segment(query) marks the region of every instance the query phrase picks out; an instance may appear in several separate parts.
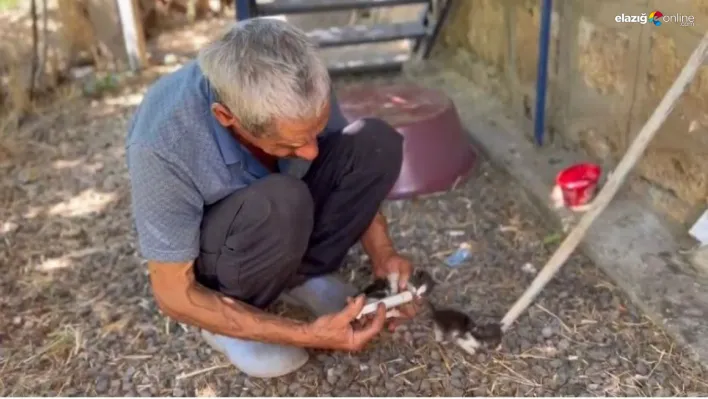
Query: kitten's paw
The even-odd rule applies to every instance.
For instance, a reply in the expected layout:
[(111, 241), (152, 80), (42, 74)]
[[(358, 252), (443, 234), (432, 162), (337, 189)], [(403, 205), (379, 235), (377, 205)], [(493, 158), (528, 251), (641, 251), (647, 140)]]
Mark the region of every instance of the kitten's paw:
[(440, 328), (436, 326), (434, 329), (434, 337), (436, 342), (441, 343), (444, 341), (444, 335), (441, 329)]

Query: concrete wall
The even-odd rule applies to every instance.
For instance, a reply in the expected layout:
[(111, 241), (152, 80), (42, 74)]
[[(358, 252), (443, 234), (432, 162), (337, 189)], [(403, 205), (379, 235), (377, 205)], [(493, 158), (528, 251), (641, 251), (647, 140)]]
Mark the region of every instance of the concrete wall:
[[(548, 111), (550, 140), (580, 145), (591, 155), (609, 165), (617, 161), (672, 83), (708, 25), (708, 0), (556, 0), (554, 6), (549, 78), (550, 82)], [(477, 0), (459, 2), (442, 33), (441, 46), (451, 65), (489, 89), (490, 93), (507, 103), (513, 117), (526, 126), (530, 136), (536, 73), (540, 0)], [(704, 67), (649, 149), (638, 168), (639, 176), (632, 184), (633, 188), (645, 194), (657, 209), (679, 223), (690, 225), (708, 204), (708, 68)], [(658, 27), (651, 24), (616, 23), (615, 16), (648, 14), (657, 9), (666, 15), (694, 16), (695, 26), (689, 27), (667, 22)]]

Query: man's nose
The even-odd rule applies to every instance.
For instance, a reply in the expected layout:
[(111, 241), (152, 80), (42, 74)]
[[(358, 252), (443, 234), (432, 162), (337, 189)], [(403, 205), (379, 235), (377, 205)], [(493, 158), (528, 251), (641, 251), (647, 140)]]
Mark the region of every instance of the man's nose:
[(301, 147), (295, 150), (295, 155), (299, 158), (304, 159), (308, 161), (313, 161), (317, 156), (319, 151), (318, 146), (316, 140), (314, 142)]

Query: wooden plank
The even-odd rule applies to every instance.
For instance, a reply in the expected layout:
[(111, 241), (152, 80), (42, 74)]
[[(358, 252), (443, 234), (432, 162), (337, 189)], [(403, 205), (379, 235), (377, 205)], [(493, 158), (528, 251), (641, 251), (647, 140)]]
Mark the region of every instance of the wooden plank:
[(401, 53), (399, 54), (367, 54), (367, 56), (359, 59), (339, 60), (334, 62), (328, 63), (328, 69), (331, 75), (338, 75), (358, 73), (368, 73), (381, 72), (396, 71), (400, 70), (405, 62), (409, 60), (410, 55)]
[(414, 39), (424, 36), (426, 32), (425, 28), (419, 21), (413, 22), (385, 24), (372, 26), (364, 25), (333, 27), (315, 30), (307, 32), (308, 37), (314, 40), (321, 47), (327, 47), (347, 45), (352, 45), (390, 41), (405, 39)]
[(267, 3), (258, 2), (257, 7), (259, 15), (273, 15), (303, 13), (344, 10), (374, 8), (377, 7), (383, 7), (427, 3), (431, 0), (274, 0)]
[(125, 45), (130, 67), (134, 71), (139, 70), (147, 66), (147, 54), (144, 30), (139, 13), (139, 9), (138, 0), (116, 0), (117, 2)]

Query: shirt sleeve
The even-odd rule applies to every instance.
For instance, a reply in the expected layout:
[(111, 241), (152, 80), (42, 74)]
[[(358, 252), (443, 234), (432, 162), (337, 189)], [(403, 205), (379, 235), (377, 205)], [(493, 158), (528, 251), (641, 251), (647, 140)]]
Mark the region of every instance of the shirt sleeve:
[(133, 215), (137, 231), (139, 245), (142, 256), (150, 260), (165, 262), (189, 262), (197, 258), (199, 251), (200, 228), (203, 212), (203, 198), (186, 174), (181, 172), (179, 168), (150, 149), (134, 143), (127, 150), (127, 162), (131, 182)]

